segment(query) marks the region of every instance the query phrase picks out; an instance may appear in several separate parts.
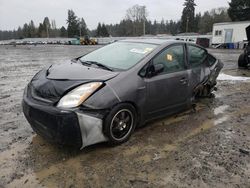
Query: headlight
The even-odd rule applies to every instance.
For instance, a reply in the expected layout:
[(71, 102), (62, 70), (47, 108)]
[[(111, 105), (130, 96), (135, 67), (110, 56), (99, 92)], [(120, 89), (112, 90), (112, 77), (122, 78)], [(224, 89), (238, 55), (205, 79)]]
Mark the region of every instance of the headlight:
[(80, 86), (74, 89), (61, 98), (57, 106), (57, 107), (62, 108), (71, 108), (76, 107), (80, 105), (94, 92), (102, 85), (102, 82), (91, 82), (93, 83), (88, 83)]

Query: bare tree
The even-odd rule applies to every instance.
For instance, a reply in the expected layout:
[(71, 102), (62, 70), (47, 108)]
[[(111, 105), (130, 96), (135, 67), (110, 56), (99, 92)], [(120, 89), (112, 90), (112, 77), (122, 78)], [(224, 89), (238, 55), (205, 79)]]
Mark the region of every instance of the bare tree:
[[(135, 5), (127, 10), (126, 13), (125, 19), (133, 22), (133, 35), (139, 35), (139, 33), (143, 35), (145, 35), (145, 23), (147, 19), (148, 13), (146, 9), (146, 6), (142, 6), (135, 4), (137, 5)], [(142, 27), (142, 28), (140, 27), (141, 25)]]
[(148, 11), (146, 10), (146, 6), (142, 6), (135, 4), (137, 5), (135, 5), (132, 7), (128, 9), (127, 8), (126, 15), (126, 19), (128, 20), (135, 21), (133, 22), (137, 21), (141, 21), (146, 20), (146, 19), (148, 15)]

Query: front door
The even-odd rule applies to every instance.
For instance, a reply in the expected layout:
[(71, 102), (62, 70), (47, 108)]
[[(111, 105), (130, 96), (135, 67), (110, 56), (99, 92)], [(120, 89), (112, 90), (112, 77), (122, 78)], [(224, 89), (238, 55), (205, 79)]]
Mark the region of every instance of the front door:
[(147, 112), (149, 117), (157, 115), (167, 111), (184, 104), (187, 102), (188, 92), (188, 74), (186, 68), (184, 48), (183, 44), (179, 44), (168, 47), (156, 56), (152, 61), (152, 65), (160, 64), (164, 64), (164, 71), (158, 75), (156, 75), (150, 78), (145, 79), (147, 90), (147, 102), (146, 106), (147, 108)]

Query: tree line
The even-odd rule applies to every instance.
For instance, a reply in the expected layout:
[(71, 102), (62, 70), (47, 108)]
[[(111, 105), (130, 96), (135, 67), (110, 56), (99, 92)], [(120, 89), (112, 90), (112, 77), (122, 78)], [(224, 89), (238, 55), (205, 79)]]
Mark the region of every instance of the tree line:
[(17, 30), (9, 31), (0, 31), (0, 40), (13, 39), (33, 38), (37, 38), (54, 37), (67, 37), (67, 31), (65, 27), (63, 25), (59, 30), (56, 26), (56, 24), (55, 20), (51, 20), (51, 22), (48, 17), (45, 17), (42, 23), (39, 23), (39, 25), (37, 28), (35, 25), (32, 19), (29, 23), (25, 23), (22, 28), (19, 26)]
[(0, 40), (11, 39), (16, 39), (40, 37), (40, 38), (49, 37), (72, 37), (89, 35), (94, 37), (123, 36), (138, 36), (147, 35), (168, 34), (175, 35), (181, 33), (194, 33), (205, 34), (211, 32), (214, 23), (232, 21), (241, 21), (250, 20), (250, 0), (232, 0), (229, 3), (229, 8), (218, 8), (207, 11), (202, 14), (201, 13), (195, 14), (195, 7), (197, 6), (194, 0), (184, 0), (182, 15), (180, 20), (170, 20), (152, 21), (147, 18), (149, 13), (146, 6), (135, 5), (127, 9), (125, 16), (118, 24), (110, 24), (98, 23), (97, 29), (89, 30), (85, 21), (84, 18), (77, 17), (73, 10), (68, 10), (67, 21), (66, 19), (67, 28), (63, 27), (57, 28), (55, 20), (51, 20), (47, 17), (44, 18), (43, 22), (39, 23), (37, 28), (32, 20), (16, 30), (10, 31), (0, 31)]

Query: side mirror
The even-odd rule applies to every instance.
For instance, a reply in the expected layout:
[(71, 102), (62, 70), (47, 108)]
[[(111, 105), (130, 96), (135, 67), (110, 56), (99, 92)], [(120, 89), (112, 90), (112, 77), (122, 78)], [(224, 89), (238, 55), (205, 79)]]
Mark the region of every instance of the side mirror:
[(155, 73), (158, 74), (164, 71), (164, 65), (162, 63), (154, 65)]
[(162, 63), (158, 63), (160, 64), (152, 65), (148, 68), (148, 77), (152, 77), (164, 71), (164, 65)]

